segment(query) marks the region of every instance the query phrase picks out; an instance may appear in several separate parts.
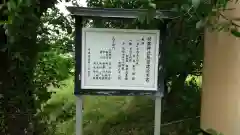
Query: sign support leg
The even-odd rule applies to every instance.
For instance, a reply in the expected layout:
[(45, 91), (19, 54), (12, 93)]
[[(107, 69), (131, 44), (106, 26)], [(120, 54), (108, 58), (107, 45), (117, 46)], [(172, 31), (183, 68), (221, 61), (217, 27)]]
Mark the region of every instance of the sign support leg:
[(154, 120), (155, 118), (154, 131), (154, 135), (160, 135), (161, 131), (161, 102), (162, 98), (161, 100), (162, 97), (160, 93), (161, 92), (157, 92), (155, 100), (155, 116)]
[(83, 128), (82, 126), (83, 124), (82, 125), (83, 119), (83, 114), (82, 110), (83, 106), (83, 97), (81, 96), (76, 96), (76, 128), (75, 126), (76, 130), (75, 128), (76, 132), (76, 135), (83, 135), (83, 130), (82, 132)]

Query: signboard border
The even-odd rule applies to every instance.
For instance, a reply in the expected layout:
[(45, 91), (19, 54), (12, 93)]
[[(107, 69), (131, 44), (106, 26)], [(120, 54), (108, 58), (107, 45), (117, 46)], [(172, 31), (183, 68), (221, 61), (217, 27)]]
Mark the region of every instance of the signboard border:
[(143, 96), (147, 95), (152, 96), (156, 95), (156, 93), (160, 92), (162, 96), (163, 94), (164, 96), (164, 64), (164, 52), (165, 48), (164, 43), (165, 45), (166, 31), (167, 27), (165, 22), (161, 27), (159, 27), (161, 37), (161, 39), (159, 35), (159, 50), (158, 55), (159, 53), (158, 70), (158, 90), (156, 91), (142, 90), (120, 90), (112, 89), (114, 90), (107, 89), (109, 90), (101, 89), (97, 89), (99, 90), (93, 89), (81, 89), (81, 83), (82, 59), (81, 61), (82, 54), (81, 56), (82, 48), (82, 37), (83, 21), (83, 17), (79, 16), (74, 16), (75, 20), (75, 63), (76, 61), (75, 68), (75, 81), (74, 86), (75, 84), (74, 91), (74, 95), (79, 96), (83, 95), (110, 96)]
[[(158, 91), (158, 72), (159, 54), (159, 44), (160, 30), (153, 30), (135, 29), (124, 29), (106, 28), (82, 28), (82, 53), (81, 51), (82, 56), (81, 63), (82, 61), (81, 73), (83, 73), (81, 77), (81, 89), (85, 89), (102, 90), (109, 90), (113, 89), (117, 91), (119, 90), (126, 91), (132, 90), (135, 91), (144, 91), (142, 90), (149, 91)], [(139, 34), (140, 31), (140, 34), (156, 34), (157, 39), (156, 42), (157, 46), (156, 44), (154, 52), (156, 54), (154, 59), (157, 64), (154, 65), (154, 89), (153, 87), (149, 88), (143, 87), (133, 86), (135, 87), (130, 86), (126, 86), (120, 87), (122, 86), (117, 87), (111, 86), (89, 86), (84, 86), (85, 80), (84, 82), (84, 78), (86, 74), (85, 70), (86, 68), (82, 65), (86, 64), (86, 58), (85, 53), (87, 53), (83, 50), (86, 50), (86, 33), (89, 32), (104, 32), (125, 33), (134, 33)]]

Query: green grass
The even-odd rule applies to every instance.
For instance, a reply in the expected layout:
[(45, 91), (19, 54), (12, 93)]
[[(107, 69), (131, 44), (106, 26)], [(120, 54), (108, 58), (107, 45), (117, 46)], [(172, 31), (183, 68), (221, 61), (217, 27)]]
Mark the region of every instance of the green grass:
[[(148, 135), (153, 134), (154, 114), (154, 102), (151, 98), (146, 96), (142, 97), (110, 96), (84, 96), (84, 112), (83, 110), (84, 117), (83, 121), (84, 131), (84, 135)], [(49, 121), (50, 125), (56, 125), (54, 135), (75, 135), (75, 102), (76, 98), (73, 94), (74, 86), (73, 78), (72, 77), (62, 82), (63, 83), (60, 88), (52, 90), (57, 92), (51, 95), (51, 99), (49, 99), (44, 108), (44, 114), (50, 116)], [(193, 78), (199, 87), (201, 84), (201, 78), (199, 77), (188, 77), (186, 81), (189, 84)], [(170, 130), (175, 131), (175, 127), (167, 127), (163, 129), (164, 133), (166, 130), (166, 135), (169, 135)], [(171, 114), (167, 114), (163, 113), (164, 117), (165, 118), (171, 117), (171, 115), (175, 115), (176, 112), (171, 112)], [(184, 102), (194, 104), (195, 100), (184, 101)]]
[(101, 127), (106, 120), (116, 115), (123, 110), (128, 106), (132, 99), (132, 97), (127, 97), (111, 96), (85, 96), (84, 103), (84, 126), (85, 132), (88, 132), (88, 134), (96, 134), (101, 131)]
[[(74, 134), (75, 116), (75, 102), (76, 98), (73, 94), (74, 86), (73, 78), (72, 77), (67, 80), (63, 81), (61, 87), (56, 89), (52, 89), (51, 91), (55, 91), (57, 93), (52, 94), (51, 99), (48, 100), (44, 108), (45, 115), (49, 115), (50, 117), (49, 121), (52, 122), (57, 122), (57, 128), (56, 126), (57, 134), (71, 135)], [(128, 108), (129, 105), (133, 99), (133, 97), (117, 96), (84, 96), (84, 106), (84, 114), (84, 129), (87, 134), (94, 134), (102, 129), (101, 128), (101, 127), (106, 120), (110, 119), (116, 115), (120, 112)]]

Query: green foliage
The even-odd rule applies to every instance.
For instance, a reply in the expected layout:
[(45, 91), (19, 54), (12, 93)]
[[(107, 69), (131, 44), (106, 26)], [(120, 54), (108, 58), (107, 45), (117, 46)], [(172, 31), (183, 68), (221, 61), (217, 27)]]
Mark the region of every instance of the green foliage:
[(63, 80), (67, 78), (72, 73), (71, 71), (73, 67), (74, 62), (71, 54), (72, 50), (73, 40), (72, 33), (67, 30), (72, 28), (72, 24), (61, 14), (59, 13), (58, 9), (52, 8), (54, 9), (49, 10), (42, 16), (41, 20), (41, 24), (39, 28), (38, 35), (38, 40), (37, 42), (41, 48), (40, 49), (38, 55), (38, 62), (35, 68), (34, 79), (35, 84), (38, 89), (35, 91), (37, 102), (39, 105), (43, 102), (49, 99), (51, 93), (46, 89), (50, 86), (59, 87), (58, 83)]
[[(14, 2), (9, 3), (9, 14), (12, 18), (11, 19), (12, 23), (6, 24), (4, 26), (4, 32), (1, 28), (1, 35), (6, 32), (8, 40), (1, 48), (0, 54), (3, 59), (0, 70), (2, 75), (1, 80), (1, 95), (3, 95), (0, 102), (3, 109), (0, 110), (1, 118), (1, 125), (0, 133), (7, 134), (25, 134), (25, 132), (36, 134), (43, 132), (46, 121), (42, 120), (40, 115), (36, 115), (37, 110), (40, 109), (40, 104), (49, 99), (51, 93), (46, 89), (51, 86), (58, 86), (58, 83), (68, 77), (73, 66), (73, 60), (70, 54), (69, 46), (72, 46), (72, 31), (68, 31), (71, 29), (71, 25), (65, 23), (69, 22), (60, 14), (54, 18), (47, 16), (39, 17), (43, 14), (39, 10), (38, 4), (33, 1), (20, 1), (24, 3), (18, 3)], [(60, 20), (58, 24), (63, 24), (67, 27), (59, 27), (61, 32), (56, 37), (52, 36), (55, 30), (44, 26), (47, 22), (49, 27), (54, 20)], [(64, 34), (68, 32), (68, 35)]]
[[(75, 126), (75, 96), (72, 94), (74, 89), (74, 84), (73, 77), (70, 78), (62, 82), (60, 88), (48, 88), (55, 92), (51, 94), (51, 98), (47, 102), (42, 105), (42, 110), (37, 114), (40, 115), (47, 121), (48, 133), (59, 135), (60, 134), (73, 135), (75, 131), (74, 124)], [(84, 99), (84, 130), (87, 134), (92, 132), (97, 133), (100, 129), (102, 123), (115, 115), (123, 109), (127, 108), (130, 103), (132, 99), (131, 97), (111, 97), (85, 96)]]
[(232, 28), (234, 29), (231, 29), (231, 32), (234, 36), (239, 37), (240, 37), (240, 33), (236, 28)]
[(0, 24), (11, 24), (12, 22), (12, 18), (18, 14), (19, 11), (20, 13), (21, 7), (22, 6), (31, 6), (32, 2), (29, 0), (9, 0), (7, 1), (3, 0), (3, 1), (0, 5), (0, 11), (1, 17)]
[[(204, 27), (209, 28), (212, 30), (223, 31), (221, 30), (227, 31), (233, 34), (234, 36), (239, 37), (240, 33), (237, 28), (239, 28), (239, 25), (235, 22), (239, 21), (239, 18), (229, 18), (222, 13), (227, 10), (235, 10), (233, 9), (228, 9), (227, 6), (230, 2), (234, 2), (239, 5), (238, 0), (231, 1), (227, 0), (217, 0), (213, 1), (209, 0), (204, 1), (198, 0), (190, 0), (192, 1), (186, 0), (182, 0), (182, 1), (178, 3), (174, 3), (173, 0), (172, 3), (176, 4), (172, 9), (179, 12), (179, 16), (175, 17), (176, 18), (182, 18), (182, 17), (190, 19), (194, 18), (198, 21), (195, 24), (197, 29)], [(161, 0), (157, 0), (155, 1), (151, 1), (149, 5), (157, 5), (157, 4), (162, 2)], [(152, 6), (149, 10), (155, 9), (159, 9), (159, 6)], [(150, 20), (153, 16), (154, 15), (146, 15), (150, 17)], [(219, 21), (219, 19), (224, 19), (224, 21)], [(151, 12), (154, 13), (156, 12)]]
[[(47, 117), (49, 115), (40, 113), (43, 110), (39, 107), (51, 97), (51, 94), (55, 92), (48, 89), (51, 88), (60, 87), (60, 82), (64, 80), (74, 73), (72, 71), (74, 62), (72, 54), (73, 38), (73, 31), (68, 29), (72, 29), (72, 22), (70, 21), (61, 14), (60, 14), (58, 9), (53, 8), (46, 11), (41, 18), (41, 24), (38, 30), (38, 38), (37, 42), (40, 46), (38, 54), (38, 62), (35, 67), (34, 80), (35, 86), (38, 88), (34, 91), (35, 95), (35, 101), (38, 106), (39, 110), (37, 117), (42, 120), (40, 122), (44, 127), (48, 126), (47, 130), (45, 131), (46, 128), (41, 130), (41, 133), (50, 134), (54, 133), (56, 128), (53, 123), (57, 122), (53, 120), (51, 124), (47, 123), (54, 118), (51, 114), (51, 118)], [(64, 106), (65, 110), (58, 108), (54, 108), (54, 105), (50, 107), (57, 110), (54, 114), (57, 117), (62, 117), (61, 119), (66, 121), (68, 116), (62, 115), (64, 116), (59, 116), (62, 112), (60, 111), (67, 111), (72, 108), (71, 104), (67, 104), (69, 105)], [(60, 107), (62, 106), (57, 106)]]
[[(122, 97), (88, 96), (84, 96), (84, 108), (83, 112), (84, 116), (83, 123), (84, 130), (84, 134), (91, 135), (110, 135), (114, 134), (135, 135), (145, 135), (152, 134), (153, 130), (154, 116), (154, 103), (153, 98), (149, 97)], [(191, 110), (198, 115), (199, 95), (199, 85), (194, 77), (189, 77), (188, 82), (186, 80), (185, 95), (178, 95), (181, 99), (178, 106), (164, 106), (163, 110), (162, 123), (162, 135), (169, 135), (175, 133), (181, 133), (185, 135), (195, 135), (199, 132), (198, 127), (199, 125), (195, 123), (200, 121), (199, 119), (194, 117), (191, 111), (187, 112), (183, 110)], [(42, 107), (42, 111), (37, 115), (41, 115), (45, 117), (44, 119), (48, 121), (47, 129), (52, 132), (51, 134), (57, 135), (61, 134), (66, 135), (73, 135), (75, 132), (74, 126), (75, 124), (75, 98), (73, 94), (74, 84), (73, 77), (70, 78), (62, 82), (60, 88), (48, 88), (57, 93), (52, 93), (51, 97)], [(176, 123), (171, 121), (177, 121), (180, 120), (184, 120)], [(177, 114), (174, 112), (178, 112)]]
[[(14, 15), (13, 13), (11, 17), (12, 24), (5, 24), (5, 28), (0, 31), (1, 35), (7, 36), (8, 40), (1, 49), (0, 54), (2, 58), (0, 69), (1, 75), (1, 94), (3, 94), (3, 97), (0, 102), (2, 107), (1, 111), (3, 118), (4, 126), (5, 124), (4, 130), (0, 130), (2, 134), (25, 134), (25, 132), (34, 132), (32, 126), (34, 122), (34, 118), (35, 106), (34, 98), (32, 93), (35, 88), (33, 82), (33, 77), (34, 67), (36, 60), (36, 51), (37, 47), (35, 38), (36, 34), (36, 29), (38, 25), (38, 19), (33, 16), (37, 14), (36, 13), (34, 7), (36, 6), (34, 2), (32, 2), (30, 7), (23, 4), (18, 5), (15, 9)], [(28, 26), (24, 21), (29, 21)], [(2, 34), (6, 32), (6, 35)]]

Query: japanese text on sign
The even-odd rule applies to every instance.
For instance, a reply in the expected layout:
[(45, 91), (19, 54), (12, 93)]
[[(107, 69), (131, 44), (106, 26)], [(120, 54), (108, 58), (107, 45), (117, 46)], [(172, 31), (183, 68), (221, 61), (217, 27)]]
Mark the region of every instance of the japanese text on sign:
[(137, 90), (152, 90), (157, 91), (158, 62), (158, 57), (159, 49), (158, 51), (159, 41), (159, 31), (155, 30), (137, 30), (115, 29), (83, 28), (82, 53), (82, 86), (81, 84), (82, 89), (102, 89)]

